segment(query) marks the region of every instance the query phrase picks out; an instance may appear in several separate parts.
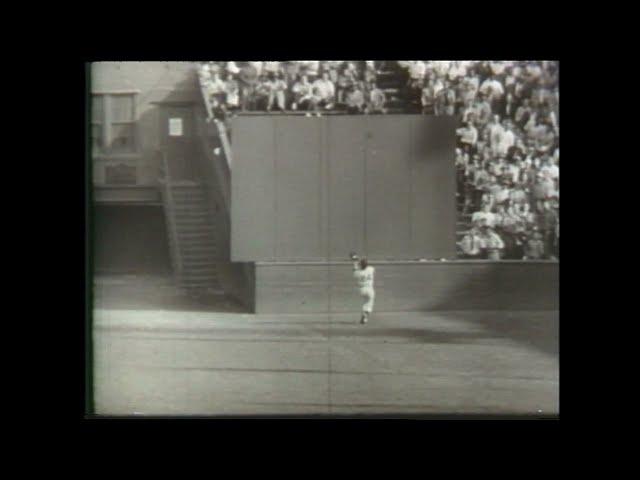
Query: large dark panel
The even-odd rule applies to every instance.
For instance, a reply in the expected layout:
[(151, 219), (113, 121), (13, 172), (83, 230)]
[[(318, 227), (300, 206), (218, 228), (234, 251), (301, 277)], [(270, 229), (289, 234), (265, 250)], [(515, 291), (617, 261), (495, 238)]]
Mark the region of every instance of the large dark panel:
[(410, 116), (401, 116), (389, 121), (386, 116), (370, 117), (367, 123), (366, 187), (365, 196), (366, 240), (367, 254), (373, 259), (408, 259), (410, 236), (410, 217), (409, 213), (410, 203), (410, 165), (411, 159), (410, 146)]
[(456, 118), (403, 115), (399, 116), (349, 116), (313, 118), (299, 117), (238, 117), (234, 124), (234, 164), (232, 172), (232, 257), (233, 261), (341, 260), (348, 251), (354, 250), (367, 254), (373, 259), (402, 259), (451, 257), (455, 255), (455, 181), (454, 158)]
[(308, 260), (326, 257), (326, 249), (322, 249), (321, 238), (325, 226), (321, 225), (322, 173), (322, 129), (318, 118), (285, 117), (275, 120), (276, 131), (275, 154), (275, 181), (276, 195), (275, 212), (276, 234), (276, 258), (283, 260)]
[(234, 146), (234, 163), (231, 175), (232, 198), (231, 205), (231, 251), (232, 261), (248, 261), (262, 259), (275, 259), (276, 234), (275, 225), (275, 125), (272, 119), (246, 117), (237, 119), (233, 124)]
[(456, 221), (455, 198), (456, 191), (454, 154), (455, 146), (455, 131), (458, 121), (457, 117), (412, 116), (410, 125), (412, 158), (410, 177), (411, 203), (411, 237), (410, 258), (455, 258), (455, 237)]
[(138, 206), (94, 206), (92, 214), (93, 225), (92, 248), (93, 269), (95, 273), (137, 273), (142, 274), (169, 273), (171, 270), (164, 213), (162, 207)]
[(330, 245), (330, 260), (344, 260), (349, 251), (365, 252), (364, 196), (365, 184), (365, 139), (366, 125), (360, 117), (345, 116), (331, 119), (327, 124), (327, 144), (326, 157), (329, 172), (328, 176), (329, 180), (327, 185), (329, 208), (328, 234)]

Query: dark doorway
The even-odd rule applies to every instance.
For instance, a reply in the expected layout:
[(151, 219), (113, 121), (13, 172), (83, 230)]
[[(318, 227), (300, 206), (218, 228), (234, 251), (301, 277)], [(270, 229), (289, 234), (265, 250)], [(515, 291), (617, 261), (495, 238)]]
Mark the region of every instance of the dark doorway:
[(93, 264), (94, 272), (98, 274), (107, 273), (166, 274), (171, 273), (171, 265), (168, 246), (164, 212), (162, 206), (124, 206), (96, 205), (93, 209)]
[(193, 106), (188, 105), (161, 104), (160, 109), (160, 122), (159, 129), (161, 146), (166, 155), (169, 168), (170, 179), (174, 181), (189, 180), (196, 180), (196, 174), (194, 161), (196, 136), (194, 130)]

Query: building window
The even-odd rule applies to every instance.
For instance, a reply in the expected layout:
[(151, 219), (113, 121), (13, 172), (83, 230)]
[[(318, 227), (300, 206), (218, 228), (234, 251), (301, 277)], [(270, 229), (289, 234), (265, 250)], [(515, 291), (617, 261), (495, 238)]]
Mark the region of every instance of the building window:
[(92, 150), (94, 154), (111, 155), (136, 153), (138, 151), (135, 127), (136, 114), (135, 109), (135, 94), (120, 93), (116, 94), (92, 94), (91, 128), (92, 142)]

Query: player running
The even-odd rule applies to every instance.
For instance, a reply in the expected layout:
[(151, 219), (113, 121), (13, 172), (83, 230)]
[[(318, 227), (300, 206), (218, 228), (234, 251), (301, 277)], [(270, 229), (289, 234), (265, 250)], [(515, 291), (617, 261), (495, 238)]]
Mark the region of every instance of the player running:
[(360, 294), (365, 298), (365, 302), (362, 307), (361, 323), (363, 324), (367, 323), (369, 317), (372, 312), (375, 298), (374, 283), (375, 268), (368, 265), (366, 257), (360, 258), (353, 251), (350, 255), (350, 257), (353, 262), (354, 277), (357, 279), (360, 290)]

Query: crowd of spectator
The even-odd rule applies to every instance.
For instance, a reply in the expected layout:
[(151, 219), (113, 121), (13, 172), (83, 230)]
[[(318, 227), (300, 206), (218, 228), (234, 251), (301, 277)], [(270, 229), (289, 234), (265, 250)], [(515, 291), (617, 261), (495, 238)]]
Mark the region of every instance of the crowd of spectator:
[[(320, 115), (324, 112), (343, 111), (350, 114), (416, 113), (460, 116), (462, 124), (457, 131), (458, 144), (456, 149), (457, 191), (462, 217), (470, 216), (468, 230), (458, 244), (463, 257), (494, 259), (559, 259), (559, 114), (558, 63), (549, 61), (290, 61), (286, 62), (210, 62), (201, 64), (199, 72), (201, 84), (216, 115), (221, 118), (234, 111), (305, 111), (307, 115)], [(379, 77), (390, 72), (399, 81), (394, 89), (379, 88)], [(389, 109), (389, 90), (393, 90), (394, 110)]]
[(384, 62), (370, 61), (306, 61), (262, 62), (208, 62), (201, 65), (199, 72), (201, 82), (210, 100), (212, 107), (220, 113), (239, 111), (302, 111), (317, 115), (324, 111), (342, 110), (348, 113), (385, 113), (385, 93), (376, 85), (376, 76)]

